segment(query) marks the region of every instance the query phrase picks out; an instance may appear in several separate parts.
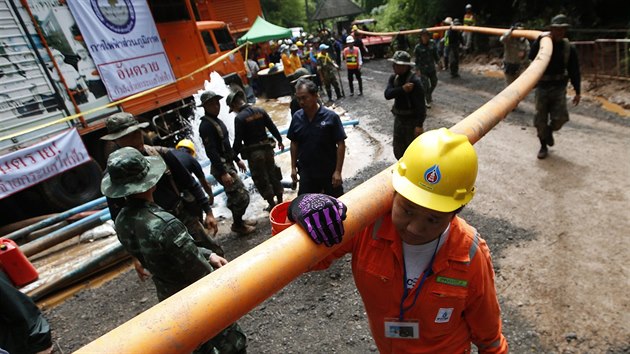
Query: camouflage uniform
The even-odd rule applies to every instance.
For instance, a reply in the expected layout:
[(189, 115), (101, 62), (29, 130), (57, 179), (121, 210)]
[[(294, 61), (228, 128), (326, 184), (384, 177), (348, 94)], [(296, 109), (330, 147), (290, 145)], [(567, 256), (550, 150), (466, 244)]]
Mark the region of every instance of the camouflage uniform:
[(329, 100), (332, 100), (331, 84), (334, 88), (337, 99), (341, 98), (341, 94), (339, 84), (336, 77), (335, 73), (336, 69), (333, 61), (325, 51), (323, 51), (317, 55), (317, 70), (321, 75)]
[[(258, 191), (265, 200), (269, 202), (270, 206), (275, 205), (274, 196), (278, 198), (281, 203), (284, 189), (281, 183), (282, 175), (280, 168), (275, 163), (273, 148), (275, 146), (275, 142), (267, 137), (266, 129), (268, 129), (279, 144), (282, 144), (282, 138), (277, 128), (265, 110), (261, 108), (246, 105), (237, 109), (239, 111), (235, 119), (235, 138), (233, 148), (236, 154), (240, 153), (242, 158), (248, 160), (249, 167), (253, 181)], [(228, 97), (228, 105), (231, 101), (229, 95)]]
[[(212, 272), (212, 267), (200, 253), (183, 223), (174, 216), (165, 211), (155, 203), (145, 199), (133, 198), (134, 194), (142, 193), (155, 185), (167, 167), (159, 157), (144, 157), (134, 148), (122, 148), (111, 155), (108, 161), (108, 173), (102, 181), (102, 190), (106, 196), (114, 198), (130, 197), (126, 205), (120, 212), (115, 223), (118, 238), (123, 246), (131, 255), (139, 260), (143, 267), (150, 271), (156, 288), (158, 299), (162, 301)], [(197, 352), (206, 353), (218, 352), (223, 353), (242, 353), (246, 347), (246, 337), (237, 324), (233, 324), (207, 343), (202, 344)]]
[[(211, 162), (211, 173), (219, 183), (223, 184), (227, 199), (227, 208), (232, 212), (234, 223), (238, 224), (242, 223), (242, 218), (249, 204), (250, 198), (248, 193), (236, 170), (234, 163), (240, 160), (230, 145), (228, 133), (227, 129), (224, 123), (216, 117), (203, 116), (199, 128), (199, 132), (208, 157)], [(225, 173), (229, 173), (235, 182), (229, 186), (224, 186), (221, 176)]]
[[(155, 201), (161, 207), (174, 215), (185, 224), (188, 230), (193, 237), (198, 247), (203, 247), (223, 256), (224, 252), (216, 240), (212, 238), (201, 222), (202, 215), (199, 215), (199, 208), (208, 213), (212, 212), (208, 199), (201, 187), (192, 177), (186, 169), (169, 148), (156, 146), (144, 145), (141, 153), (146, 156), (160, 156), (166, 164), (167, 170), (159, 180), (154, 195)], [(106, 123), (109, 134), (101, 138), (105, 140), (115, 140), (141, 128), (148, 126), (148, 123), (138, 123), (131, 114), (122, 112), (110, 116)], [(107, 201), (113, 221), (117, 218), (119, 211), (127, 204), (123, 198), (108, 198)]]
[[(401, 75), (394, 74), (390, 76), (387, 87), (384, 94), (386, 99), (394, 99), (394, 104), (391, 110), (395, 118), (394, 122), (393, 145), (394, 155), (396, 159), (400, 159), (411, 142), (416, 138), (415, 129), (422, 128), (426, 115), (426, 111), (424, 91), (420, 79), (414, 74), (412, 70), (408, 70), (405, 74)], [(401, 65), (407, 65), (411, 68), (414, 64), (410, 59), (409, 53), (400, 51), (395, 53), (394, 57), (389, 60)], [(415, 88), (409, 93), (405, 92), (402, 86), (407, 83), (413, 83)]]
[(421, 79), (425, 93), (425, 99), (428, 104), (432, 103), (432, 94), (437, 84), (438, 80), (436, 70), (436, 65), (439, 61), (439, 57), (436, 46), (433, 40), (429, 39), (428, 43), (424, 44), (421, 42), (417, 44), (414, 50), (416, 69), (421, 73)]
[[(535, 103), (536, 113), (534, 119), (534, 125), (537, 130), (537, 135), (542, 146), (537, 157), (541, 160), (547, 156), (547, 146), (554, 146), (553, 131), (558, 131), (569, 119), (566, 101), (567, 84), (570, 80), (579, 103), (579, 97), (581, 93), (581, 77), (577, 51), (567, 38), (563, 38), (553, 42), (553, 51), (549, 63), (537, 84), (535, 94)], [(568, 27), (566, 16), (557, 14), (552, 20), (551, 26)], [(533, 60), (539, 52), (540, 38), (532, 44), (529, 55), (529, 59)]]

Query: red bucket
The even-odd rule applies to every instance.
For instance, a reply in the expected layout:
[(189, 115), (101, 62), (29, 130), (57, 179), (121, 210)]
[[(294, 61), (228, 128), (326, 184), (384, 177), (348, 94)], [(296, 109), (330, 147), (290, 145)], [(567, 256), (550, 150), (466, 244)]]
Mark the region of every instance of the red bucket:
[(0, 239), (0, 266), (5, 272), (16, 287), (21, 287), (38, 279), (38, 274), (36, 270), (19, 248), (16, 243), (9, 239)]
[(284, 230), (293, 224), (288, 218), (288, 209), (291, 201), (286, 201), (275, 206), (271, 211), (269, 216), (272, 228), (272, 236), (275, 235)]

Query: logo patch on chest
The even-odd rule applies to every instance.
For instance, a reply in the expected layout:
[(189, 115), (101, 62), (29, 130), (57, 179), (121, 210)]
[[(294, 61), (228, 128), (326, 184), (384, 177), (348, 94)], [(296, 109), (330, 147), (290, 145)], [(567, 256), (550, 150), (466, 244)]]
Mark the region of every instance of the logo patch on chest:
[(435, 323), (445, 323), (449, 322), (454, 308), (440, 308), (435, 319)]

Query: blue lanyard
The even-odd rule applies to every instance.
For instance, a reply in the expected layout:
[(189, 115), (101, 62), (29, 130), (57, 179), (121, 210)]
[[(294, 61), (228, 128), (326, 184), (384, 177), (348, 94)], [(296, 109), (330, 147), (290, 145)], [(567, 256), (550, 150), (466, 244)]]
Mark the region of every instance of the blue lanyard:
[(437, 252), (441, 237), (440, 235), (437, 240), (436, 246), (430, 261), (427, 267), (424, 271), (421, 279), (419, 285), (418, 283), (418, 288), (411, 305), (407, 307), (404, 307), (404, 302), (408, 294), (408, 289), (406, 284), (407, 278), (406, 267), (404, 261), (404, 252), (403, 255), (403, 295), (401, 299), (400, 304), (399, 321), (403, 321), (404, 313), (409, 310), (415, 305), (422, 288), (423, 284), (428, 276), (432, 274), (432, 266)]

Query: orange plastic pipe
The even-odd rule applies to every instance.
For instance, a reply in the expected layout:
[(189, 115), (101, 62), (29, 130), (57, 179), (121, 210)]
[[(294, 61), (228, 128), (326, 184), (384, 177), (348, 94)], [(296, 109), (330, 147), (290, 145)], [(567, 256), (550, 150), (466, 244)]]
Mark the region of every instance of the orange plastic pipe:
[[(335, 249), (315, 245), (298, 226), (292, 226), (221, 268), (78, 350), (77, 353), (188, 353), (220, 332), (223, 328), (236, 321), (328, 255)], [(467, 135), (473, 144), (504, 117), (535, 84), (542, 74), (550, 58), (552, 48), (550, 39), (543, 39), (537, 59), (520, 78), (484, 106), (451, 129)], [(344, 223), (346, 236), (344, 242), (390, 209), (394, 192), (391, 182), (391, 166), (339, 198), (348, 206), (348, 216)], [(501, 34), (506, 30), (494, 30)]]

